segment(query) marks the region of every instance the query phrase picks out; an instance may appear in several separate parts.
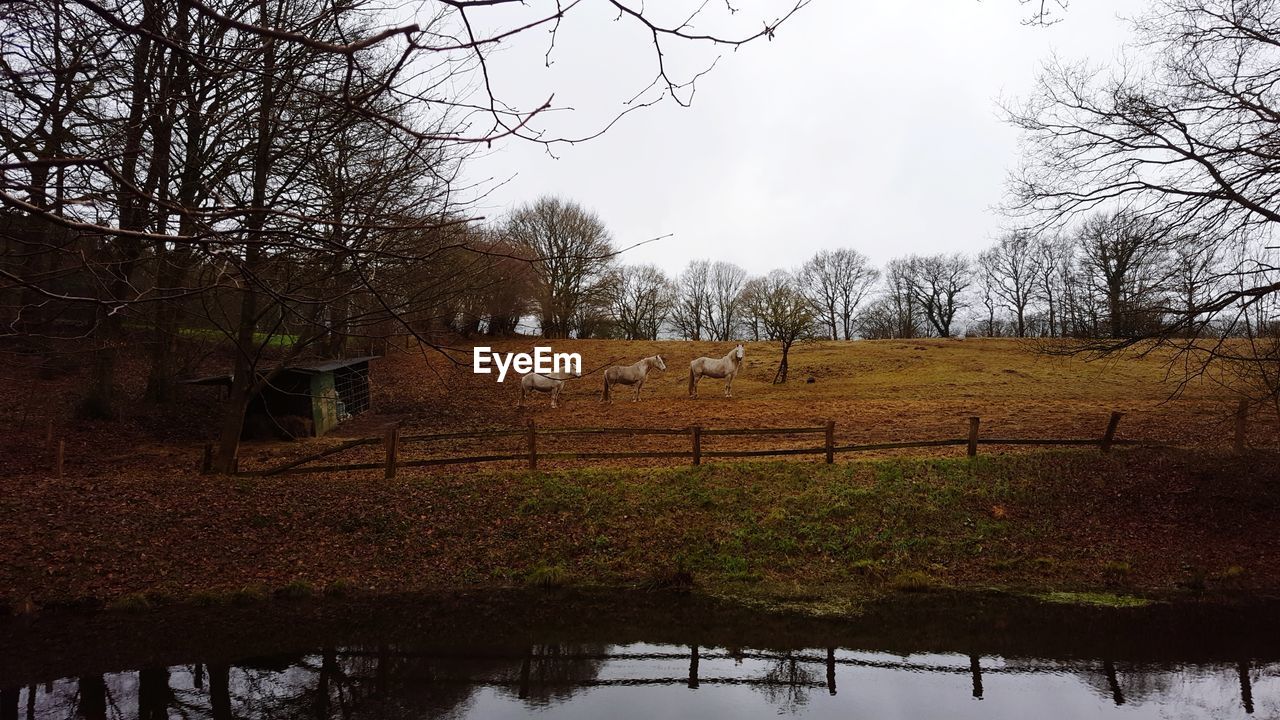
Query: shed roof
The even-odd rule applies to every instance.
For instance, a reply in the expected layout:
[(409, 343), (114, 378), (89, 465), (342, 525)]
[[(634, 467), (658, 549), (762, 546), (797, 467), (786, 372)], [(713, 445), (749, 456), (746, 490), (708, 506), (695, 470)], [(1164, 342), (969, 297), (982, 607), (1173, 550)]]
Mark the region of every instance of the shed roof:
[(381, 356), (363, 356), (354, 358), (323, 360), (288, 366), (286, 370), (294, 370), (306, 372), (326, 372), (367, 362)]

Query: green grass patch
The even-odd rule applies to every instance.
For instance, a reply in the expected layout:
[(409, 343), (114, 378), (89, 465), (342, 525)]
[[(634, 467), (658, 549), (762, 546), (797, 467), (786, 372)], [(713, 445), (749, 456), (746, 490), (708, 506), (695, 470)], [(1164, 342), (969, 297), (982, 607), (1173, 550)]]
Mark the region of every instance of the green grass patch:
[(539, 565), (532, 568), (525, 574), (525, 582), (527, 586), (549, 589), (564, 587), (569, 584), (571, 577), (568, 571), (562, 565)]
[[(198, 340), (218, 342), (231, 342), (233, 338), (229, 337), (224, 331), (214, 328), (197, 328), (187, 327), (178, 329), (178, 336)], [(298, 342), (298, 336), (294, 334), (268, 334), (255, 331), (253, 340), (255, 344), (284, 348), (291, 347)]]
[(1057, 591), (1035, 595), (1042, 601), (1059, 604), (1080, 605), (1117, 608), (1130, 608), (1143, 607), (1153, 604), (1151, 600), (1134, 596), (1095, 592), (1074, 592)]

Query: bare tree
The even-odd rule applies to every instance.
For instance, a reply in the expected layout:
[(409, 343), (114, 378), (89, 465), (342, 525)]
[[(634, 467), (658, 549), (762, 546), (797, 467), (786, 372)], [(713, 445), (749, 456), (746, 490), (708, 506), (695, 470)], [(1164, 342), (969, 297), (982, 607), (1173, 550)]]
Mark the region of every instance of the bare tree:
[(1083, 265), (1095, 290), (1105, 301), (1109, 336), (1115, 338), (1131, 337), (1158, 324), (1157, 309), (1162, 303), (1159, 297), (1167, 229), (1151, 220), (1131, 213), (1120, 213), (1093, 215), (1080, 226), (1077, 236)]
[(764, 292), (767, 282), (766, 277), (755, 277), (750, 279), (744, 284), (741, 296), (742, 322), (746, 333), (752, 341), (760, 341), (763, 331), (761, 318), (765, 310), (763, 306)]
[(1066, 333), (1062, 319), (1062, 305), (1065, 292), (1065, 276), (1070, 265), (1071, 249), (1066, 240), (1059, 235), (1053, 234), (1038, 235), (1035, 244), (1034, 278), (1036, 294), (1044, 301), (1045, 313), (1045, 333), (1052, 338)]
[(950, 337), (951, 326), (958, 311), (967, 305), (962, 293), (972, 284), (970, 263), (961, 253), (950, 255), (912, 256), (907, 263), (909, 274), (908, 280), (910, 291), (924, 316), (940, 337)]
[(832, 251), (821, 250), (803, 266), (800, 276), (807, 294), (821, 313), (831, 340), (840, 339), (842, 331), (844, 339), (852, 339), (853, 321), (858, 308), (873, 288), (879, 276), (879, 272), (871, 266), (868, 258), (855, 250), (843, 248)]
[(703, 260), (695, 260), (690, 263), (677, 279), (671, 315), (671, 321), (677, 333), (683, 338), (698, 341), (710, 336), (707, 320), (712, 302), (710, 287), (710, 262)]
[(708, 281), (709, 302), (707, 306), (706, 324), (712, 339), (719, 341), (728, 341), (736, 338), (740, 317), (741, 293), (747, 278), (747, 272), (735, 264), (723, 261), (716, 261), (710, 265)]
[(674, 285), (657, 266), (647, 265), (622, 266), (616, 270), (610, 284), (610, 303), (615, 323), (626, 340), (656, 340), (671, 309), (674, 296)]
[(1227, 249), (1221, 239), (1210, 235), (1197, 234), (1173, 238), (1166, 259), (1169, 268), (1165, 274), (1168, 285), (1167, 291), (1171, 301), (1176, 301), (1177, 308), (1172, 315), (1187, 318), (1187, 335), (1198, 336), (1204, 328), (1215, 319), (1199, 310), (1205, 301), (1223, 290), (1221, 272), (1222, 261)]
[(789, 365), (789, 352), (795, 341), (809, 336), (813, 333), (817, 319), (813, 304), (805, 294), (796, 276), (788, 271), (776, 270), (766, 275), (756, 290), (755, 302), (759, 310), (759, 318), (764, 336), (781, 344), (782, 356), (772, 383), (781, 384), (787, 381)]
[[(1030, 227), (1066, 227), (1089, 212), (1123, 213), (1157, 220), (1164, 227), (1178, 229), (1170, 244), (1177, 247), (1202, 236), (1219, 248), (1241, 237), (1272, 245), (1280, 219), (1280, 109), (1274, 89), (1280, 82), (1280, 0), (1157, 0), (1150, 12), (1135, 21), (1134, 59), (1113, 73), (1079, 64), (1056, 62), (1045, 68), (1031, 97), (1007, 110), (1010, 121), (1023, 130), (1025, 154), (1012, 183), (1011, 211)], [(1110, 288), (1107, 338), (1078, 347), (1082, 352), (1109, 353), (1137, 346), (1170, 345), (1181, 354), (1186, 378), (1202, 375), (1218, 358), (1229, 364), (1238, 361), (1222, 342), (1210, 353), (1192, 339), (1210, 324), (1226, 335), (1252, 325), (1280, 291), (1273, 258), (1259, 254), (1233, 259), (1204, 277), (1204, 292), (1178, 294), (1198, 297), (1194, 304), (1166, 302), (1161, 322), (1128, 322), (1122, 302), (1127, 291), (1117, 282)], [(1259, 402), (1271, 403), (1280, 386), (1262, 392), (1248, 391)], [(1115, 271), (1120, 257), (1102, 260)], [(1086, 262), (1098, 270), (1098, 258)]]
[(977, 292), (983, 307), (986, 312), (986, 326), (984, 334), (988, 337), (995, 337), (999, 334), (997, 330), (997, 311), (1000, 307), (999, 282), (996, 267), (995, 248), (990, 248), (978, 254), (976, 261), (978, 272)]
[(882, 339), (887, 338), (915, 338), (926, 332), (925, 325), (914, 288), (914, 272), (909, 258), (893, 258), (886, 264), (881, 296), (865, 314), (859, 326), (863, 337)]
[(537, 301), (543, 336), (549, 338), (566, 338), (576, 330), (584, 310), (604, 297), (607, 289), (606, 280), (615, 252), (610, 235), (598, 217), (576, 203), (552, 197), (544, 197), (512, 212), (503, 229), (508, 241), (526, 251), (532, 259), (538, 280)]
[(1003, 236), (992, 246), (981, 264), (986, 272), (991, 290), (1010, 312), (1014, 323), (1014, 332), (1017, 337), (1025, 337), (1027, 333), (1027, 310), (1036, 295), (1036, 280), (1039, 276), (1036, 238), (1026, 233), (1014, 232)]

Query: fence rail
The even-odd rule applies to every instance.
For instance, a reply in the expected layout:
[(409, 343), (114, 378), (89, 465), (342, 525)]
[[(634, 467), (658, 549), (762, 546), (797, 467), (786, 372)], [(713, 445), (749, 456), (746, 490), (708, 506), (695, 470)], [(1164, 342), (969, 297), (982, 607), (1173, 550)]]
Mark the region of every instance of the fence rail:
[[(272, 468), (238, 471), (240, 475), (270, 476), (274, 475), (373, 470), (382, 469), (386, 478), (394, 478), (399, 469), (448, 465), (499, 462), (525, 462), (529, 469), (536, 470), (541, 460), (688, 459), (692, 465), (701, 465), (704, 459), (800, 456), (807, 455), (825, 456), (826, 463), (833, 463), (839, 454), (919, 448), (965, 446), (969, 457), (976, 457), (979, 446), (1096, 446), (1105, 454), (1114, 446), (1133, 446), (1166, 447), (1163, 443), (1115, 437), (1123, 413), (1112, 412), (1101, 435), (1093, 438), (1025, 438), (979, 437), (979, 417), (969, 417), (967, 437), (835, 445), (836, 422), (830, 420), (819, 426), (766, 428), (704, 428), (700, 426), (677, 428), (538, 428), (532, 419), (525, 428), (429, 434), (401, 435), (399, 427), (392, 427), (385, 436), (354, 439), (301, 458), (297, 458)], [(538, 437), (573, 436), (613, 435), (686, 436), (689, 444), (681, 449), (618, 451), (540, 451)], [(524, 436), (524, 451), (493, 454), (405, 459), (399, 456), (404, 443), (426, 443), (462, 439), (487, 439)], [(787, 436), (824, 434), (823, 444), (803, 447), (731, 450), (703, 449), (703, 438), (711, 436)], [(309, 464), (351, 448), (381, 443), (384, 449), (384, 460), (376, 462), (314, 465)], [(1234, 449), (1243, 450), (1244, 424), (1237, 421)]]

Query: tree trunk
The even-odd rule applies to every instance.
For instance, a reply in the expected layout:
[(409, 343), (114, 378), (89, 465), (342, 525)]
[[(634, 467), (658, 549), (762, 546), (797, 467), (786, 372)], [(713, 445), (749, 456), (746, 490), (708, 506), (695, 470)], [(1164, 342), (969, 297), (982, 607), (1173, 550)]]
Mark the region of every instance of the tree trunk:
[(784, 384), (787, 380), (789, 365), (789, 350), (792, 343), (783, 341), (782, 346), (782, 355), (780, 363), (772, 384)]
[(107, 712), (106, 691), (105, 681), (101, 675), (81, 676), (78, 683), (78, 698), (77, 715), (85, 720), (105, 720)]
[[(272, 37), (263, 36), (264, 49), (261, 96), (258, 111), (251, 212), (246, 223), (244, 265), (242, 273), (241, 309), (237, 332), (237, 350), (230, 395), (227, 401), (213, 471), (223, 474), (233, 472), (244, 421), (244, 415), (256, 385), (258, 349), (254, 341), (258, 318), (259, 291), (255, 287), (255, 270), (262, 260), (262, 243), (267, 211), (266, 195), (271, 168), (271, 132), (275, 101), (272, 82), (275, 70), (275, 46)], [(266, 0), (260, 0), (261, 27), (272, 27)]]
[(233, 720), (229, 687), (229, 666), (211, 663), (208, 667), (210, 705), (213, 720)]
[(161, 668), (144, 669), (139, 672), (138, 699), (138, 720), (168, 720), (168, 707), (172, 698), (172, 692), (169, 685), (169, 674), (167, 669)]

